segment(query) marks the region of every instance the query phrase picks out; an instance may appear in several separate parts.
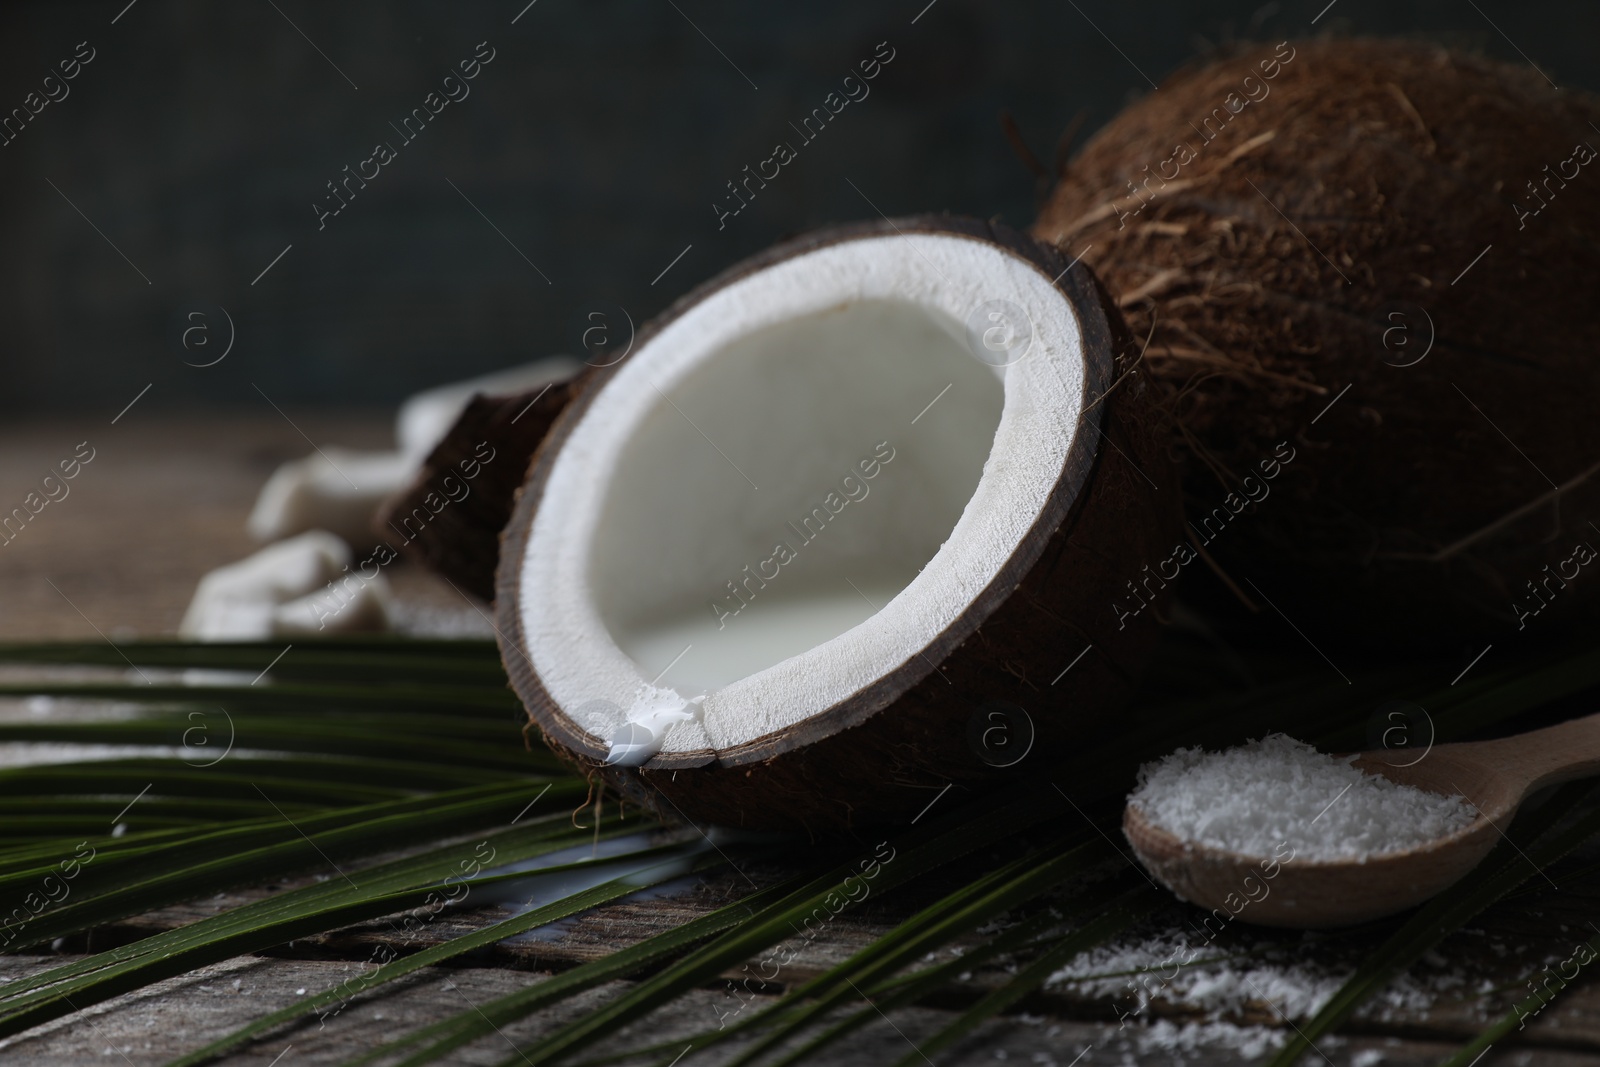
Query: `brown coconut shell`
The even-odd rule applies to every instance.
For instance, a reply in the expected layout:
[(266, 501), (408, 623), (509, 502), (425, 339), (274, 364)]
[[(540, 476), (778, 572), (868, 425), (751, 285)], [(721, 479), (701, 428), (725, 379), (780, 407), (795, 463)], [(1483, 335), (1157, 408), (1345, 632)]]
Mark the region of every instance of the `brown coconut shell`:
[(1024, 235), (990, 223), (932, 216), (833, 228), (784, 244), (735, 267), (683, 297), (641, 332), (636, 352), (673, 320), (717, 289), (761, 268), (839, 241), (888, 233), (953, 232), (994, 243), (1030, 261), (1059, 287), (1079, 316), (1088, 366), (1082, 422), (1100, 432), (1080, 432), (1049, 505), (1022, 544), (954, 626), (928, 648), (850, 699), (804, 722), (730, 750), (659, 755), (639, 770), (606, 764), (607, 740), (580, 730), (550, 698), (525, 655), (519, 599), (521, 566), (532, 521), (556, 453), (614, 369), (597, 370), (587, 388), (561, 413), (535, 458), (502, 542), (496, 605), (503, 659), (515, 689), (547, 744), (597, 781), (668, 816), (723, 825), (825, 834), (862, 826), (911, 821), (948, 787), (978, 789), (1059, 767), (1061, 759), (1129, 727), (1120, 717), (1158, 632), (1166, 589), (1150, 584), (1152, 607), (1131, 620), (1119, 620), (1112, 603), (1131, 599), (1126, 584), (1169, 553), (1178, 535), (1178, 499), (1143, 375), (1134, 365), (1138, 347), (1092, 273)]
[(1544, 582), (1581, 540), (1600, 545), (1600, 489), (1600, 372), (1594, 356), (1594, 291), (1600, 272), (1600, 165), (1563, 164), (1600, 146), (1600, 100), (1552, 86), (1540, 72), (1416, 43), (1325, 40), (1249, 47), (1175, 75), (1100, 131), (1063, 174), (1032, 232), (1092, 265), (1147, 348), (1141, 364), (1172, 425), (1192, 522), (1212, 512), (1284, 440), (1298, 453), (1263, 499), (1206, 546), (1249, 599), (1317, 605), (1319, 634), (1396, 639), (1404, 646), (1512, 631), (1529, 622), (1513, 607), (1567, 609), (1600, 596), (1600, 579)]
[[(581, 378), (510, 395), (474, 395), (442, 441), (428, 455), (410, 485), (380, 506), (374, 521), (374, 530), (402, 553), (445, 577), (459, 588), (488, 602), (493, 599), (500, 534), (509, 521), (515, 494), (524, 481), (531, 458), (559, 414), (581, 388)], [(466, 470), (479, 471), (470, 481), (463, 476)], [(455, 499), (464, 484), (467, 495)]]

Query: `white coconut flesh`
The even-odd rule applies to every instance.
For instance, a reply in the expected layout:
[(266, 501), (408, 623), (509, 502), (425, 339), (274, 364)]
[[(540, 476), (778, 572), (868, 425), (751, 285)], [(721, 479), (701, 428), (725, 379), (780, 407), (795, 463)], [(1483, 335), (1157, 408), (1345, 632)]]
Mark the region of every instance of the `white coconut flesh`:
[[(524, 547), (519, 599), (525, 655), (560, 713), (625, 766), (723, 752), (789, 731), (910, 663), (933, 669), (923, 651), (945, 631), (977, 626), (968, 609), (1020, 546), (1051, 498), (1078, 430), (1085, 376), (1080, 326), (1069, 302), (1037, 265), (996, 245), (955, 233), (855, 238), (817, 248), (740, 277), (690, 307), (635, 350), (584, 408), (551, 462)], [(1028, 341), (997, 352), (980, 331), (1009, 325), (989, 315), (998, 299), (1025, 313)]]

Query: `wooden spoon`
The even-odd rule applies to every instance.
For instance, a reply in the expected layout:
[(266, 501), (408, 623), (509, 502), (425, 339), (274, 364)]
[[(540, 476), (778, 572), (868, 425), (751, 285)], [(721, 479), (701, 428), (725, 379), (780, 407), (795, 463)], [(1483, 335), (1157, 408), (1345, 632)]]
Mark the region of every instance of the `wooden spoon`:
[(1393, 914), (1426, 900), (1460, 879), (1486, 857), (1529, 794), (1546, 786), (1600, 774), (1600, 718), (1597, 714), (1521, 735), (1493, 741), (1436, 745), (1408, 766), (1408, 749), (1362, 752), (1353, 764), (1366, 772), (1433, 793), (1464, 796), (1478, 809), (1479, 817), (1467, 827), (1422, 846), (1355, 859), (1313, 860), (1292, 857), (1293, 840), (1280, 845), (1277, 856), (1250, 856), (1182, 840), (1150, 822), (1131, 804), (1124, 810), (1123, 829), (1136, 854), (1153, 875), (1183, 899), (1210, 909), (1224, 923), (1232, 918), (1263, 925), (1314, 928), (1352, 925)]

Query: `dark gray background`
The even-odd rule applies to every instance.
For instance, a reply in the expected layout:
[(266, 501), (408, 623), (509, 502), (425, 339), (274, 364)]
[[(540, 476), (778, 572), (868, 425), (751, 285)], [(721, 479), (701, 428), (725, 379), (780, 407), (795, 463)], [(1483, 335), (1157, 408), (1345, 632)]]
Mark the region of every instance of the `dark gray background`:
[[(1600, 5), (1519, 0), (1339, 0), (1312, 26), (1327, 0), (1028, 3), (906, 0), (874, 5), (825, 0), (785, 6), (689, 0), (539, 0), (512, 25), (527, 0), (463, 3), (149, 0), (43, 1), (0, 8), (0, 113), (8, 113), (84, 40), (98, 52), (61, 102), (49, 104), (0, 155), (0, 405), (9, 417), (113, 414), (151, 382), (142, 410), (265, 405), (380, 406), (434, 383), (577, 347), (580, 316), (596, 300), (614, 301), (640, 322), (695, 283), (784, 236), (833, 221), (943, 209), (1026, 225), (1034, 214), (1035, 181), (1008, 147), (996, 117), (1006, 109), (1047, 163), (1064, 128), (1082, 110), (1082, 138), (1180, 64), (1230, 41), (1328, 33), (1402, 35), (1450, 43), (1522, 63), (1524, 51), (1563, 87), (1597, 87)], [(743, 166), (763, 159), (882, 40), (897, 51), (861, 103), (852, 103), (723, 231), (711, 207)], [(414, 143), (400, 147), (390, 128), (484, 39), (498, 52), (462, 102), (449, 104)], [(380, 139), (396, 143), (400, 156), (320, 233), (312, 207), (345, 164), (356, 165)], [(228, 332), (218, 307), (232, 315), (238, 340), (227, 360), (206, 370), (183, 366), (215, 357)], [(204, 321), (215, 347), (184, 351), (182, 330)], [(514, 250), (448, 182), (452, 182), (517, 246)], [(294, 247), (253, 287), (250, 282), (290, 243)]]

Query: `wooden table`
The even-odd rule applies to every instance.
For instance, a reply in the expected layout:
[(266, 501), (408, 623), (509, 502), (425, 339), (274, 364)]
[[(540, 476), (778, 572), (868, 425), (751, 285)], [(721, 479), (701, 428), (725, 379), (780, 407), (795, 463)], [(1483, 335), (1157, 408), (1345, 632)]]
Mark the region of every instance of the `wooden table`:
[[(259, 489), (278, 464), (332, 444), (361, 450), (393, 448), (392, 418), (385, 415), (293, 412), (293, 422), (272, 413), (219, 417), (171, 416), (134, 407), (122, 420), (25, 422), (0, 428), (0, 520), (21, 506), (46, 476), (81, 450), (94, 456), (66, 485), (66, 496), (47, 504), (0, 547), (0, 640), (147, 636), (174, 634), (199, 578), (213, 568), (235, 561), (260, 548), (246, 533), (244, 522)], [(415, 611), (474, 617), (476, 612), (445, 584), (417, 568), (397, 566), (385, 570), (405, 604)]]
[[(0, 506), (18, 502), (48, 469), (87, 439), (96, 451), (63, 500), (48, 505), (0, 555), (0, 638), (119, 638), (172, 632), (200, 574), (252, 550), (242, 524), (256, 490), (276, 463), (308, 452), (306, 435), (320, 444), (383, 448), (389, 441), (387, 419), (304, 414), (294, 427), (275, 417), (172, 418), (141, 412), (117, 424), (42, 422), (0, 429)], [(1118, 1025), (1133, 1002), (1121, 979), (1056, 984), (936, 1060), (940, 1064), (1230, 1064), (1250, 1061), (1246, 1049), (1282, 1038), (1301, 998), (1333, 987), (1383, 930), (1317, 937), (1240, 928), (1218, 938), (1218, 953), (1241, 954), (1247, 971), (1192, 971), (1216, 979), (1213, 998), (1233, 1005), (1219, 1020), (1197, 1006), (1206, 1000), (1197, 988), (1166, 990)], [(1600, 919), (1600, 848), (1564, 860), (1445, 942), (1388, 997), (1376, 1000), (1302, 1062), (1370, 1065), (1435, 1063), (1508, 1008), (1545, 964), (1564, 959)], [(329, 988), (355, 974), (380, 942), (407, 952), (505, 915), (498, 905), (444, 914), (407, 945), (379, 923), (355, 927), (204, 970), (67, 1018), (0, 1046), (0, 1063), (154, 1065), (296, 998), (298, 990)], [(334, 1063), (405, 1027), (443, 1017), (703, 913), (738, 890), (730, 874), (660, 900), (618, 903), (584, 915), (555, 939), (507, 942), (458, 966), (438, 968), (379, 1000), (357, 1001), (319, 1029), (316, 1020), (250, 1047), (225, 1063), (292, 1066)], [(1600, 965), (1591, 965), (1518, 1036), (1489, 1052), (1480, 1064), (1600, 1065)], [(836, 1048), (824, 1063), (890, 1064), (1006, 976), (1000, 969), (979, 967), (956, 990), (870, 1027)], [(783, 983), (801, 982), (891, 927), (938, 887), (930, 882), (841, 914), (800, 950)], [(0, 974), (20, 976), (301, 883), (288, 881), (234, 892), (116, 924), (49, 955), (4, 957)], [(702, 989), (620, 1039), (648, 1043), (703, 1029), (738, 1003), (721, 987)], [(493, 1063), (614, 992), (608, 988), (508, 1028), (501, 1039), (472, 1047), (450, 1062)], [(1128, 951), (1148, 942), (1145, 962), (1156, 964), (1192, 928), (1193, 914), (1177, 903), (1121, 943)], [(408, 603), (459, 613), (469, 611), (449, 589), (418, 572), (397, 568), (397, 588)], [(1123, 961), (1092, 957), (1075, 965), (1077, 971), (1117, 970)], [(708, 1053), (682, 1067), (722, 1060)]]

